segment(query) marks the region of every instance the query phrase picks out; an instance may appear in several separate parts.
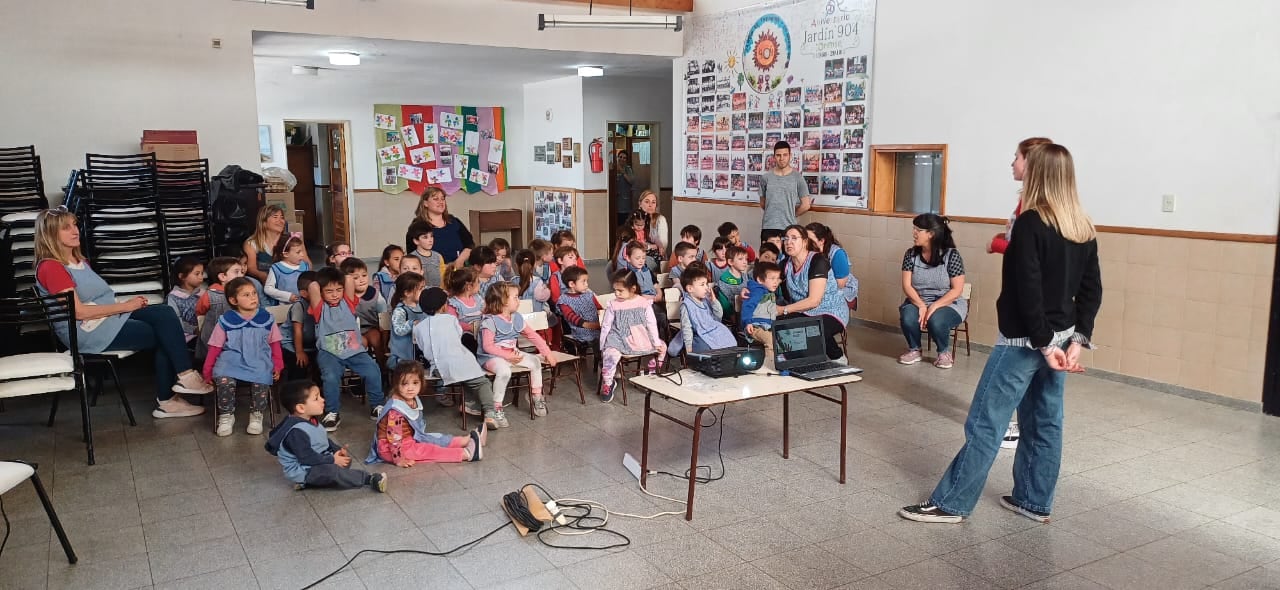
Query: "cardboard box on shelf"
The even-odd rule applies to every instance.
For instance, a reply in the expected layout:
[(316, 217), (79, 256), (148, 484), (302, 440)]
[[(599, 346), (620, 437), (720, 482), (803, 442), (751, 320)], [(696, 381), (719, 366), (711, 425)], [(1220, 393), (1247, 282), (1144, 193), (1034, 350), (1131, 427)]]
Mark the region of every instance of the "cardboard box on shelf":
[(200, 160), (199, 144), (142, 143), (141, 148), (143, 153), (155, 153), (157, 160), (179, 161)]

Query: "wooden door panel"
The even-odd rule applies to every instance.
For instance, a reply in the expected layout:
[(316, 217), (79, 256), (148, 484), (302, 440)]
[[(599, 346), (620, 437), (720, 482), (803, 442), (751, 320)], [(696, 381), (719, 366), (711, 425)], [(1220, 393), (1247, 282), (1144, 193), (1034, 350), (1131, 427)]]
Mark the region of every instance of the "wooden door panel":
[(330, 129), (330, 148), (329, 161), (325, 164), (330, 167), (330, 207), (335, 241), (350, 241), (348, 201), (348, 180), (346, 168), (346, 143), (342, 125), (333, 125)]

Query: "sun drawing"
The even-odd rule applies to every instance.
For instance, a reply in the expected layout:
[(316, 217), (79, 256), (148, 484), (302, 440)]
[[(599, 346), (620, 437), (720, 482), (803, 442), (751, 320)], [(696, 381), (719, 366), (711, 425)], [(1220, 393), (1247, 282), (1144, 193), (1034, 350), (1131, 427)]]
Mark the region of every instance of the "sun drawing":
[(752, 53), (755, 66), (758, 70), (765, 71), (771, 69), (776, 62), (778, 57), (778, 42), (772, 31), (762, 31), (756, 40), (754, 45), (754, 49)]

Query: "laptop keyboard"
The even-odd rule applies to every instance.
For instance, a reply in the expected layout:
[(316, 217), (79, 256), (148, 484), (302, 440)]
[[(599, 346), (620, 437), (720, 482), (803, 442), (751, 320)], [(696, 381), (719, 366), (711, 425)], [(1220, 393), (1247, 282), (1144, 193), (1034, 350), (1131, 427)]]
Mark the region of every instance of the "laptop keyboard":
[(828, 361), (811, 365), (807, 365), (800, 367), (792, 368), (791, 373), (801, 373), (810, 374), (820, 372), (829, 372), (841, 370), (846, 368), (846, 366), (838, 363)]

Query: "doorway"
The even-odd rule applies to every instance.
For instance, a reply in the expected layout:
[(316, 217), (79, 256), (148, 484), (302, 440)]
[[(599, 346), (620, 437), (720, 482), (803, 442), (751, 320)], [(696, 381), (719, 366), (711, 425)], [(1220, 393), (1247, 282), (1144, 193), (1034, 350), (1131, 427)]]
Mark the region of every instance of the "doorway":
[[(609, 260), (617, 254), (613, 250), (617, 240), (617, 231), (631, 211), (638, 208), (640, 194), (646, 190), (653, 190), (659, 200), (659, 212), (670, 219), (670, 198), (663, 195), (660, 189), (660, 126), (654, 122), (628, 122), (608, 121), (607, 125), (605, 161), (608, 173), (609, 231)], [(624, 175), (619, 163), (625, 159), (632, 173)], [(629, 199), (623, 197), (629, 185), (630, 189)]]
[(287, 167), (297, 180), (294, 190), (290, 226), (291, 231), (301, 231), (310, 250), (337, 241), (350, 241), (350, 225), (348, 157), (349, 153), (348, 136), (349, 123), (341, 121), (287, 120), (284, 124), (286, 139)]

